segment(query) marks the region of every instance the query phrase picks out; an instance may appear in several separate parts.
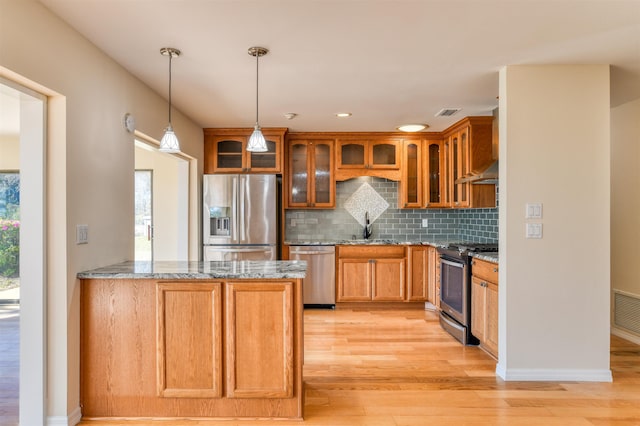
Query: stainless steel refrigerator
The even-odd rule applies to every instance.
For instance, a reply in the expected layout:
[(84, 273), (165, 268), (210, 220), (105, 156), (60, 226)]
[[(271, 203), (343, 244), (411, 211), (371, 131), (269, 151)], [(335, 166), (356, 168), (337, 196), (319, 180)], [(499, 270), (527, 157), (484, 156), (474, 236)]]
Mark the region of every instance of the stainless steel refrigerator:
[(276, 260), (277, 254), (277, 181), (275, 175), (203, 175), (203, 261), (250, 260)]

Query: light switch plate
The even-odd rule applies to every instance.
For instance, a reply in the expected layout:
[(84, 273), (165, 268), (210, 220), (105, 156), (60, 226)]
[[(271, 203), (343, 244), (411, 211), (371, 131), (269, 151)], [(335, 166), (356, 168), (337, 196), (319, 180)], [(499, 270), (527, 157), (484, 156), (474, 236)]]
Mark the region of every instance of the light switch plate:
[(542, 203), (527, 203), (526, 206), (526, 212), (525, 217), (528, 219), (541, 219), (542, 217)]
[(526, 226), (526, 238), (529, 239), (541, 239), (542, 237), (542, 227), (543, 229), (542, 223), (527, 223)]
[(89, 240), (88, 235), (88, 225), (77, 225), (76, 228), (76, 244), (88, 244)]

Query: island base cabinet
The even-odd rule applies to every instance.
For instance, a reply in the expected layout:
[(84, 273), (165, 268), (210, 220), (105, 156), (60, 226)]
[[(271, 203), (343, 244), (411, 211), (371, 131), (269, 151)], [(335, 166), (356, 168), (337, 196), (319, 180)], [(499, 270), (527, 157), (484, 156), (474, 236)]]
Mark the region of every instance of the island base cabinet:
[(159, 281), (148, 279), (85, 279), (81, 281), (80, 380), (82, 414), (85, 419), (114, 417), (129, 418), (302, 418), (303, 397), (302, 368), (303, 322), (302, 324), (301, 279), (218, 281)]

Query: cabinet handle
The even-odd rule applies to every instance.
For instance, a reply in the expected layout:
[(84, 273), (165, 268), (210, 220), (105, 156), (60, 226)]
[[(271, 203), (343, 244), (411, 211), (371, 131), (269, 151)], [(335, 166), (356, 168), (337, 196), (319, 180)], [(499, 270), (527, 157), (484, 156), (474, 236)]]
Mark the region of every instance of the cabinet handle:
[(481, 281), (481, 286), (483, 287), (487, 287), (488, 285), (487, 283), (483, 281), (482, 283)]
[(497, 272), (496, 273), (498, 272), (498, 268), (496, 267), (497, 268), (493, 268), (493, 272)]

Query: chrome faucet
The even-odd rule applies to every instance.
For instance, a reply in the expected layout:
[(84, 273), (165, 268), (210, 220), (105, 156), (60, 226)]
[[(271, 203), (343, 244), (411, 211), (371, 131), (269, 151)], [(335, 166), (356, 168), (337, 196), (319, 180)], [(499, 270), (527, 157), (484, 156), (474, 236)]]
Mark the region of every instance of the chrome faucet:
[(370, 238), (372, 234), (371, 225), (369, 220), (369, 216), (368, 212), (369, 211), (365, 212), (365, 224), (363, 232), (363, 237), (364, 239), (368, 239)]

